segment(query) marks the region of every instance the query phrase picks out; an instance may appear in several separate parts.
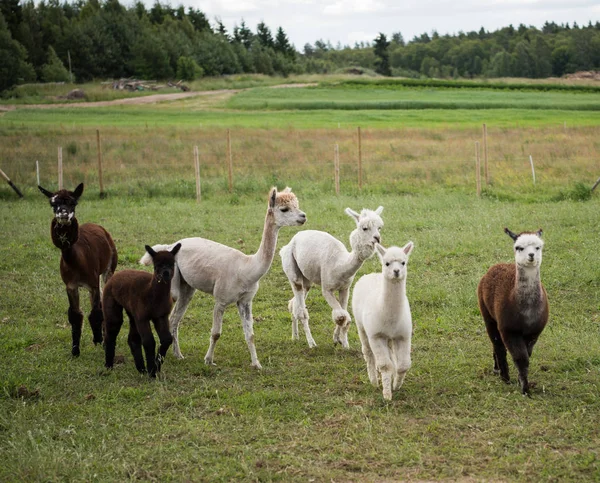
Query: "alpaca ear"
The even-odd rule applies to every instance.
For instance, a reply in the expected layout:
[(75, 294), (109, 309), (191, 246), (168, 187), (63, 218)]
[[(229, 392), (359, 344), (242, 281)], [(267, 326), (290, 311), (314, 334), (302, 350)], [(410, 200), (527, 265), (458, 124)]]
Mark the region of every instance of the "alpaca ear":
[(345, 213), (349, 216), (355, 219), (356, 222), (358, 223), (360, 216), (359, 214), (348, 207), (348, 208), (345, 209)]
[(375, 211), (376, 214), (379, 215), (381, 214), (384, 208), (383, 206), (379, 206)]
[(514, 241), (516, 241), (518, 237), (518, 235), (517, 235), (507, 228), (504, 229), (504, 230), (506, 234), (510, 236), (513, 240)]
[(145, 248), (146, 250), (150, 255), (153, 259), (156, 255), (156, 253), (149, 245), (145, 245)]
[(286, 193), (291, 193), (292, 191), (291, 187), (287, 187), (281, 192)]
[(414, 243), (411, 241), (409, 241), (403, 248), (404, 253), (408, 256), (409, 255), (410, 255), (414, 247)]
[(178, 253), (181, 248), (181, 243), (177, 243), (170, 252), (174, 257), (177, 253)]
[(543, 233), (543, 231), (540, 227), (536, 233), (537, 236), (541, 238), (541, 237)]
[(75, 189), (73, 192), (73, 196), (76, 198), (78, 198), (82, 195), (84, 188), (84, 184), (82, 183), (80, 183)]
[(42, 186), (38, 185), (39, 190), (43, 193), (46, 197), (51, 198), (54, 194), (43, 188)]
[(385, 255), (387, 251), (381, 244), (377, 243), (376, 242), (375, 246), (377, 254), (381, 261), (383, 262), (383, 258)]
[(269, 207), (270, 209), (274, 209), (276, 200), (277, 192), (277, 191), (276, 187), (273, 187), (270, 192), (269, 199)]

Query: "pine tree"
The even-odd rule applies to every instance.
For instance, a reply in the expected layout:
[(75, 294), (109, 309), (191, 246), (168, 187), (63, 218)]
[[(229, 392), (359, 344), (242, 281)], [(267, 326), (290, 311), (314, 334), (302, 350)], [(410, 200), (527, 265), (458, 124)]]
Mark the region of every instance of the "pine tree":
[(376, 66), (376, 72), (382, 75), (387, 76), (392, 76), (389, 61), (389, 53), (388, 49), (390, 44), (386, 37), (383, 33), (380, 33), (378, 37), (374, 41), (374, 53), (377, 58), (375, 62)]

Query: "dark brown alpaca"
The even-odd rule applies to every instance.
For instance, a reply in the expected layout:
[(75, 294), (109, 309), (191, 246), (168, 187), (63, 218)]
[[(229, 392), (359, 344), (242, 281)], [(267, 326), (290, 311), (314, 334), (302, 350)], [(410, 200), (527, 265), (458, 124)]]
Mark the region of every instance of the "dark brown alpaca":
[(72, 356), (79, 356), (81, 335), (83, 322), (83, 313), (80, 308), (79, 288), (84, 287), (90, 291), (91, 310), (88, 319), (93, 332), (93, 340), (96, 345), (102, 342), (102, 327), (103, 317), (101, 304), (100, 275), (106, 284), (117, 266), (117, 250), (109, 233), (101, 226), (91, 223), (87, 223), (80, 226), (75, 216), (75, 209), (84, 187), (82, 182), (73, 192), (63, 189), (53, 193), (38, 185), (39, 190), (49, 198), (55, 216), (51, 224), (51, 237), (54, 245), (61, 250), (60, 271), (62, 280), (65, 284), (69, 301), (68, 319), (72, 329)]
[[(105, 287), (103, 297), (103, 305), (105, 324), (105, 365), (108, 369), (113, 367), (117, 337), (123, 323), (123, 309), (127, 312), (130, 324), (128, 341), (137, 369), (140, 373), (148, 372), (150, 377), (155, 377), (173, 340), (169, 327), (168, 317), (172, 307), (171, 284), (175, 269), (175, 256), (181, 247), (179, 242), (172, 250), (155, 252), (150, 246), (144, 246), (152, 258), (154, 266), (154, 274), (137, 270), (126, 270), (116, 273)], [(149, 321), (153, 322), (160, 341), (159, 351), (156, 355), (155, 342)], [(146, 356), (146, 366), (142, 354), (142, 345)]]
[(491, 267), (481, 280), (477, 289), (479, 305), (494, 352), (494, 371), (499, 374), (505, 382), (509, 382), (509, 372), (506, 355), (508, 349), (518, 370), (522, 394), (529, 394), (528, 367), (534, 345), (547, 323), (549, 312), (547, 295), (540, 278), (543, 242), (541, 238), (542, 229), (535, 233), (527, 232), (516, 235), (505, 227), (505, 232), (514, 240), (515, 264), (498, 264)]

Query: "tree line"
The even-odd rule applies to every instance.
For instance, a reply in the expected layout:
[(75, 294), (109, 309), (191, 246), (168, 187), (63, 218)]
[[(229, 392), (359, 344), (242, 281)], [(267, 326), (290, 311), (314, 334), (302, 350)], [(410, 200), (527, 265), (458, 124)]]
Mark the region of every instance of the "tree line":
[(0, 91), (20, 83), (35, 81), (49, 82), (64, 81), (84, 82), (93, 79), (136, 77), (146, 79), (176, 79), (193, 80), (200, 77), (244, 73), (255, 73), (286, 76), (292, 74), (374, 70), (384, 75), (416, 77), (525, 77), (538, 78), (563, 75), (572, 71), (600, 69), (600, 23), (583, 26), (546, 22), (541, 30), (530, 26), (506, 27), (493, 32), (483, 30), (440, 36), (437, 32), (425, 33), (406, 43), (400, 33), (393, 33), (389, 39), (382, 33), (371, 43), (358, 43), (353, 46), (332, 45), (322, 40), (307, 44), (298, 52), (280, 25), (274, 32), (262, 21), (253, 30), (242, 20), (229, 32), (219, 19), (211, 23), (203, 12), (191, 7), (172, 7), (158, 1), (149, 9), (140, 0), (128, 7), (115, 0), (76, 0), (70, 3), (57, 0), (43, 0), (37, 4), (32, 0), (0, 0)]

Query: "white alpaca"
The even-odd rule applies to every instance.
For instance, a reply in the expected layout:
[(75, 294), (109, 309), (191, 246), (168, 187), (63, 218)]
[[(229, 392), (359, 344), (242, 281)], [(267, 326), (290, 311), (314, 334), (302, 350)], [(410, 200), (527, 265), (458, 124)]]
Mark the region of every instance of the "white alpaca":
[[(374, 211), (365, 209), (359, 214), (349, 208), (344, 211), (355, 220), (357, 227), (350, 235), (350, 241), (352, 252), (348, 252), (344, 244), (326, 232), (312, 230), (308, 230), (297, 233), (288, 244), (280, 250), (283, 268), (290, 282), (294, 295), (287, 305), (292, 315), (292, 339), (298, 340), (298, 319), (302, 322), (308, 344), (311, 348), (316, 346), (309, 327), (309, 315), (304, 302), (313, 283), (321, 286), (323, 295), (332, 309), (332, 317), (336, 325), (333, 337), (335, 343), (341, 343), (344, 348), (348, 348), (348, 332), (351, 321), (347, 308), (349, 296), (349, 290), (355, 275), (365, 260), (373, 255), (376, 243), (381, 241), (380, 229), (384, 226), (380, 215), (383, 210), (382, 205)], [(339, 291), (339, 298), (334, 294)]]
[(410, 241), (403, 248), (393, 247), (386, 249), (380, 245), (375, 248), (382, 263), (382, 273), (371, 273), (360, 278), (353, 291), (352, 308), (362, 346), (363, 355), (367, 365), (367, 370), (370, 381), (374, 386), (378, 387), (378, 373), (380, 373), (383, 389), (383, 397), (388, 400), (392, 400), (392, 391), (400, 388), (411, 365), (411, 347), (412, 321), (410, 308), (406, 293), (407, 262), (414, 245)]
[[(172, 281), (171, 292), (176, 302), (170, 317), (170, 326), (173, 337), (173, 352), (177, 358), (183, 358), (178, 341), (178, 330), (180, 322), (196, 289), (214, 296), (213, 322), (209, 348), (205, 356), (205, 364), (213, 364), (215, 345), (221, 334), (223, 315), (227, 306), (236, 303), (241, 320), (245, 337), (250, 352), (253, 368), (262, 369), (257, 356), (254, 341), (252, 307), (252, 301), (259, 288), (259, 281), (269, 270), (274, 257), (279, 229), (284, 226), (297, 226), (306, 223), (306, 214), (299, 209), (298, 200), (289, 187), (278, 193), (275, 187), (270, 190), (268, 206), (261, 243), (257, 252), (252, 255), (247, 255), (235, 249), (203, 238), (186, 238), (169, 245), (157, 245), (152, 248), (156, 251), (169, 249), (178, 243), (182, 245), (177, 257), (175, 275)], [(152, 260), (146, 253), (139, 262), (148, 265)]]

